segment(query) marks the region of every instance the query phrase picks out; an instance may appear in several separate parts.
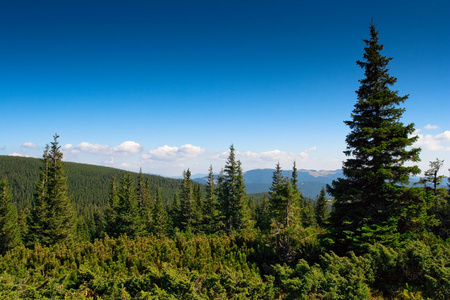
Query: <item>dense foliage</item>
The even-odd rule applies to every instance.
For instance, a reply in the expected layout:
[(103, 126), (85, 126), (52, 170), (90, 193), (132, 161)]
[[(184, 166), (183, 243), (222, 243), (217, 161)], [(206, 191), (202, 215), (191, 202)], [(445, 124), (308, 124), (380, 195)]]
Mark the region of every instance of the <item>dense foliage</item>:
[(361, 85), (357, 92), (357, 100), (350, 121), (345, 121), (352, 131), (346, 137), (347, 149), (344, 153), (349, 157), (343, 164), (344, 177), (334, 181), (328, 188), (329, 193), (335, 198), (330, 223), (330, 234), (341, 254), (350, 249), (358, 251), (367, 244), (376, 242), (388, 245), (401, 243), (400, 235), (409, 229), (402, 228), (403, 223), (408, 221), (400, 217), (409, 204), (415, 204), (420, 200), (410, 193), (404, 185), (409, 183), (409, 175), (415, 175), (421, 172), (416, 165), (405, 165), (405, 163), (419, 161), (420, 148), (411, 148), (412, 144), (417, 140), (417, 136), (410, 137), (414, 131), (414, 124), (405, 125), (400, 121), (404, 109), (398, 106), (406, 100), (407, 96), (398, 96), (398, 92), (389, 88), (398, 80), (389, 74), (387, 66), (391, 59), (380, 54), (384, 47), (379, 42), (378, 33), (372, 23), (370, 29), (371, 40), (364, 40), (366, 45), (363, 60), (356, 63), (365, 71), (365, 78), (360, 80)]
[(330, 208), (324, 188), (314, 201), (303, 196), (299, 188), (295, 161), (290, 177), (283, 177), (281, 166), (277, 164), (269, 194), (250, 197), (246, 194), (241, 163), (236, 157), (232, 145), (224, 168), (216, 181), (210, 166), (207, 186), (192, 182), (190, 169), (184, 170), (182, 181), (100, 167), (63, 162), (56, 134), (51, 145), (46, 147), (42, 160), (0, 156), (0, 299), (33, 299), (450, 299), (450, 192), (437, 186), (443, 179), (438, 173), (442, 160), (433, 161), (419, 184), (424, 186), (406, 187), (408, 175), (417, 173), (417, 166), (404, 167), (403, 162), (418, 160), (419, 149), (410, 148), (413, 126), (399, 123), (403, 109), (396, 107), (406, 99), (388, 88), (396, 79), (388, 74), (386, 66), (390, 59), (380, 55), (381, 49), (375, 27), (370, 25), (371, 40), (366, 40), (364, 61), (358, 63), (365, 71), (351, 121), (346, 122), (352, 130), (347, 139), (349, 159), (344, 163), (344, 178), (338, 179), (328, 189), (335, 198)]

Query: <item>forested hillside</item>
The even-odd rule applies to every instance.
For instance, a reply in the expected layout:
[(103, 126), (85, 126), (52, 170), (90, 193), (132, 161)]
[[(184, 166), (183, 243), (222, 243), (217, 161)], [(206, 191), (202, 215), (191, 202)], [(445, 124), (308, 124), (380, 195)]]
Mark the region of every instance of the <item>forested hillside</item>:
[[(320, 192), (314, 201), (302, 195), (295, 160), (288, 177), (278, 162), (273, 172), (269, 192), (258, 201), (251, 201), (247, 194), (241, 161), (236, 158), (234, 144), (230, 149), (224, 168), (216, 179), (211, 166), (204, 187), (192, 180), (190, 169), (185, 169), (182, 180), (176, 180), (100, 167), (64, 162), (57, 133), (46, 147), (41, 160), (0, 156), (0, 298), (23, 299), (443, 299), (450, 299), (450, 181), (446, 188), (439, 186), (446, 177), (439, 175), (443, 160), (432, 161), (417, 186), (409, 186), (409, 178), (421, 172), (415, 164), (420, 158), (420, 148), (415, 148), (414, 124), (404, 124), (400, 121), (404, 110), (400, 105), (409, 98), (390, 88), (397, 80), (387, 72), (390, 58), (380, 54), (382, 49), (375, 26), (370, 24), (370, 38), (365, 43), (363, 59), (356, 62), (364, 71), (353, 112), (345, 123), (349, 128), (343, 174)], [(326, 191), (333, 196), (332, 208), (327, 202)]]
[[(91, 211), (93, 206), (97, 206), (103, 209), (106, 205), (110, 189), (110, 185), (112, 178), (120, 178), (127, 172), (123, 170), (107, 167), (69, 162), (65, 162), (65, 168), (68, 180), (68, 193), (72, 198), (78, 210), (86, 209)], [(31, 205), (36, 188), (35, 184), (38, 180), (40, 170), (42, 163), (41, 159), (33, 158), (10, 156), (0, 156), (0, 178), (5, 177), (9, 180), (13, 194), (13, 199), (19, 207), (22, 207)], [(151, 189), (155, 189), (159, 186), (162, 197), (171, 201), (181, 185), (181, 180), (167, 178), (155, 175), (143, 174), (143, 179), (149, 181)], [(131, 173), (134, 180), (137, 181), (139, 173)]]

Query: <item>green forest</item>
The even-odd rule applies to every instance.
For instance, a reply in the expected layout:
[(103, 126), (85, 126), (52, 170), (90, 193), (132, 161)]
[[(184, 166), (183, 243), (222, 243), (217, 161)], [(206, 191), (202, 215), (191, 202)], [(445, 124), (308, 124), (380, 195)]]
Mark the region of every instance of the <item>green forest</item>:
[[(228, 159), (217, 177), (210, 166), (206, 185), (193, 182), (189, 168), (184, 171), (182, 180), (104, 167), (64, 162), (57, 133), (45, 148), (42, 159), (0, 156), (0, 299), (450, 299), (450, 181), (440, 173), (444, 160), (431, 161), (429, 170), (421, 170), (415, 165), (420, 159), (420, 148), (415, 148), (414, 124), (403, 124), (401, 119), (405, 109), (401, 106), (408, 98), (391, 89), (397, 79), (389, 74), (388, 65), (392, 58), (381, 55), (382, 47), (375, 26), (370, 24), (370, 39), (365, 40), (363, 58), (356, 63), (364, 72), (350, 119), (343, 122), (351, 129), (346, 138), (345, 160), (342, 167), (344, 176), (323, 188), (315, 200), (303, 197), (298, 183), (296, 162), (292, 162), (291, 177), (283, 177), (280, 164), (275, 165), (270, 192), (256, 197), (247, 194), (241, 162), (236, 158), (234, 145), (230, 146)], [(421, 174), (425, 174), (417, 184), (409, 186), (409, 177)]]

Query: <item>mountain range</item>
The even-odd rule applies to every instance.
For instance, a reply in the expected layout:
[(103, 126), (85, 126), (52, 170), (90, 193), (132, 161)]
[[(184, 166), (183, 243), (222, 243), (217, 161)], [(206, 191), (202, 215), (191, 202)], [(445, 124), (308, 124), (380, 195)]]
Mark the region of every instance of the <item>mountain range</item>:
[[(314, 198), (319, 194), (321, 189), (327, 184), (331, 184), (332, 181), (343, 176), (342, 170), (311, 170), (301, 169), (297, 171), (298, 186), (301, 191), (303, 196), (307, 197)], [(243, 175), (247, 193), (249, 194), (270, 192), (268, 191), (272, 183), (272, 176), (275, 170), (276, 169), (257, 169), (246, 171)], [(204, 184), (206, 183), (208, 176), (204, 174), (194, 174), (192, 177), (194, 181)], [(282, 171), (283, 176), (291, 178), (292, 176), (292, 170), (287, 171)]]

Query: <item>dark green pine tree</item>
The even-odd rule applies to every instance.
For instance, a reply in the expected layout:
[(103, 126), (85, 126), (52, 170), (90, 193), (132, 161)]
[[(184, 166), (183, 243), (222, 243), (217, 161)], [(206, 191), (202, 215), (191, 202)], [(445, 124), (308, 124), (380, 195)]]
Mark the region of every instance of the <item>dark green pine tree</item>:
[(294, 171), (295, 177), (292, 179), (286, 178), (282, 176), (282, 170), (278, 162), (272, 177), (272, 184), (270, 188), (270, 213), (272, 220), (272, 225), (279, 229), (283, 228), (287, 229), (293, 225), (300, 225), (300, 204), (301, 196), (296, 184), (296, 169), (294, 163)]
[(292, 178), (293, 179), (291, 179), (294, 190), (298, 191), (300, 193), (299, 189), (298, 188), (298, 178), (297, 180), (298, 175), (296, 166), (296, 162), (294, 161), (293, 165)]
[(317, 196), (315, 206), (315, 214), (317, 222), (319, 226), (323, 227), (329, 216), (329, 211), (327, 202), (326, 197), (326, 192), (325, 188), (322, 188), (320, 194)]
[(285, 180), (282, 175), (282, 171), (281, 166), (277, 162), (276, 169), (273, 173), (272, 180), (272, 184), (270, 188), (270, 198), (269, 196), (270, 204), (270, 213), (273, 224), (279, 228), (280, 226), (285, 227), (286, 217), (287, 217), (286, 212), (286, 205), (287, 201), (286, 196), (286, 184)]
[(130, 174), (128, 173), (121, 178), (120, 182), (120, 186), (117, 192), (117, 200), (118, 200), (116, 208), (117, 209), (117, 213), (115, 222), (116, 230), (119, 235), (126, 234), (130, 237), (134, 237), (143, 234), (143, 224), (139, 212), (138, 202), (136, 190), (134, 181)]
[(187, 232), (192, 232), (196, 223), (196, 218), (195, 214), (196, 208), (193, 190), (193, 186), (191, 177), (191, 173), (189, 169), (183, 172), (183, 179), (181, 197), (181, 206), (182, 212), (181, 216), (180, 229)]
[(181, 203), (179, 195), (179, 193), (175, 193), (173, 200), (173, 201), (168, 212), (168, 217), (170, 221), (170, 226), (172, 231), (175, 231), (180, 230), (181, 226), (182, 214)]
[(266, 233), (270, 231), (271, 221), (270, 207), (270, 203), (269, 199), (265, 194), (261, 202), (256, 208), (255, 215), (256, 213), (256, 226), (264, 233)]
[(150, 184), (148, 180), (144, 180), (141, 168), (138, 177), (137, 197), (138, 203), (139, 213), (141, 220), (143, 224), (144, 231), (150, 232), (151, 228), (152, 221), (153, 201), (151, 194)]
[(43, 163), (36, 191), (33, 208), (28, 219), (28, 236), (27, 240), (31, 244), (38, 242), (44, 245), (49, 245), (75, 238), (76, 226), (76, 217), (75, 210), (67, 193), (67, 178), (65, 175), (64, 166), (62, 160), (63, 156), (58, 141), (59, 136), (56, 133), (50, 147), (46, 146), (43, 157)]
[(158, 236), (162, 236), (167, 234), (168, 232), (169, 226), (169, 221), (167, 212), (164, 206), (159, 186), (157, 186), (156, 191), (155, 198), (155, 202), (153, 212), (152, 221), (153, 219), (152, 233), (153, 233)]
[(316, 222), (315, 207), (313, 199), (312, 199), (308, 197), (303, 197), (301, 201), (301, 222), (303, 227), (307, 227), (314, 226), (317, 224)]
[(228, 235), (235, 231), (245, 231), (252, 230), (254, 226), (248, 207), (248, 201), (246, 195), (245, 187), (242, 170), (241, 163), (235, 159), (234, 146), (230, 145), (230, 153), (224, 169), (219, 177), (217, 193), (219, 202), (221, 206), (221, 213), (223, 217), (225, 229)]
[(207, 233), (213, 233), (219, 230), (219, 221), (220, 213), (217, 199), (216, 195), (215, 180), (213, 172), (212, 164), (209, 169), (209, 173), (206, 186), (206, 198), (204, 202), (203, 209), (203, 217), (204, 231)]
[(416, 141), (417, 137), (410, 137), (414, 131), (414, 124), (404, 125), (400, 120), (405, 109), (399, 107), (409, 96), (399, 96), (397, 92), (389, 88), (398, 80), (389, 74), (387, 66), (391, 59), (380, 54), (384, 46), (379, 43), (378, 33), (372, 23), (370, 29), (371, 40), (364, 40), (366, 45), (362, 61), (356, 62), (365, 72), (365, 78), (358, 81), (361, 85), (357, 91), (357, 100), (350, 121), (345, 121), (352, 131), (346, 137), (347, 148), (344, 152), (348, 158), (343, 164), (344, 178), (340, 178), (327, 187), (328, 191), (335, 199), (333, 211), (330, 220), (330, 232), (335, 244), (335, 249), (344, 251), (362, 246), (367, 243), (378, 242), (385, 244), (395, 244), (397, 239), (398, 224), (400, 215), (404, 207), (399, 199), (405, 190), (404, 184), (408, 183), (410, 175), (418, 174), (421, 170), (416, 166), (404, 166), (405, 162), (418, 162), (420, 149), (409, 147)]
[(0, 255), (4, 254), (9, 250), (13, 248), (22, 244), (20, 228), (19, 227), (17, 211), (13, 202), (12, 201), (12, 194), (10, 186), (8, 181), (5, 177), (0, 180)]
[(203, 197), (201, 187), (201, 185), (195, 182), (193, 182), (193, 189), (194, 209), (194, 224), (196, 224), (195, 229), (196, 233), (203, 231), (202, 225), (203, 223), (203, 208), (204, 204), (203, 201)]
[(292, 235), (301, 224), (299, 206), (300, 199), (298, 189), (294, 188), (294, 180), (282, 176), (282, 170), (278, 162), (272, 178), (272, 184), (270, 188), (270, 196), (269, 196), (272, 236), (275, 247), (279, 253), (283, 253), (283, 260), (290, 261), (292, 257), (293, 251), (291, 240)]
[(105, 209), (104, 216), (105, 228), (105, 232), (108, 236), (113, 237), (118, 237), (121, 233), (116, 225), (118, 212), (119, 209), (118, 204), (119, 206), (118, 189), (116, 177), (112, 177), (110, 185), (110, 193), (108, 199), (108, 203)]

